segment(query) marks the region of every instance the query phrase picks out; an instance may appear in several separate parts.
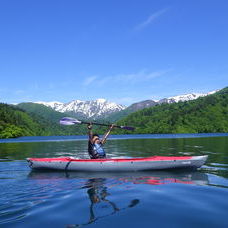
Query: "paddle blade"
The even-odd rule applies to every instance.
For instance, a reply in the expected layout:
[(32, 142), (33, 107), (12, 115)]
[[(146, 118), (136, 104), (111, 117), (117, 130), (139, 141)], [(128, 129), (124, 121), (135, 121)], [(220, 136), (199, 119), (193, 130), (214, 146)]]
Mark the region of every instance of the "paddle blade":
[(121, 129), (128, 130), (132, 130), (132, 132), (135, 128), (134, 127), (124, 126), (120, 126)]
[(65, 117), (60, 120), (60, 124), (64, 125), (68, 125), (81, 124), (82, 122), (76, 119), (69, 117)]

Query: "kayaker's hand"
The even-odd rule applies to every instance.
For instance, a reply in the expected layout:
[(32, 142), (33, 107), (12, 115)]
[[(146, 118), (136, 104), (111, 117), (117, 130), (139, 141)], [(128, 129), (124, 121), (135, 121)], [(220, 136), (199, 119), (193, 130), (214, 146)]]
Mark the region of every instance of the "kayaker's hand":
[(92, 130), (92, 124), (88, 124), (87, 126), (88, 130)]
[(113, 123), (110, 127), (110, 131), (111, 130), (113, 129), (115, 125)]

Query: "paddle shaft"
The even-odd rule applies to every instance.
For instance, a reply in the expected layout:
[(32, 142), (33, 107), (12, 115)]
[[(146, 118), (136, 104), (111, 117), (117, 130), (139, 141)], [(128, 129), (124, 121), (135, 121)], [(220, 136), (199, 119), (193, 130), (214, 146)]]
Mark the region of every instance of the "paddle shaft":
[[(109, 124), (103, 124), (99, 123), (87, 122), (81, 121), (82, 124), (89, 124), (102, 126), (106, 126), (111, 127), (111, 125)], [(120, 128), (124, 128), (121, 126), (114, 125), (114, 127)]]
[[(113, 126), (110, 124), (104, 124), (91, 122), (81, 121), (71, 117), (65, 117), (60, 120), (60, 124), (67, 125), (82, 124), (93, 125), (106, 126), (110, 127)], [(114, 127), (126, 130), (134, 130), (134, 127), (125, 126), (112, 125), (114, 126)]]

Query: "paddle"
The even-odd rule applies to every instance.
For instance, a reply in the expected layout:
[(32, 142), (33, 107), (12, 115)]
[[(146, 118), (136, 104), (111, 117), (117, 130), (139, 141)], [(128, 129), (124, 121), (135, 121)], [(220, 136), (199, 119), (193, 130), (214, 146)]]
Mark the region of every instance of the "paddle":
[[(60, 120), (60, 124), (64, 125), (68, 125), (83, 124), (87, 124), (87, 125), (89, 124), (103, 126), (110, 126), (108, 127), (112, 126), (109, 124), (105, 124), (90, 122), (81, 121), (74, 118), (68, 117), (64, 117)], [(119, 128), (126, 130), (134, 130), (134, 127), (124, 126), (120, 126), (114, 125), (114, 127)]]

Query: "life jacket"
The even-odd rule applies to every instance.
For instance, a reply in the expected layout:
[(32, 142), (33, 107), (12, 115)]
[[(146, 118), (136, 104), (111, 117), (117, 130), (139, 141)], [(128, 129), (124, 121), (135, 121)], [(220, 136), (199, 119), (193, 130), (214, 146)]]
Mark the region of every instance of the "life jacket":
[(100, 144), (94, 143), (93, 145), (93, 149), (95, 153), (96, 153), (100, 156), (102, 157), (105, 156), (105, 152), (102, 146), (102, 144)]

